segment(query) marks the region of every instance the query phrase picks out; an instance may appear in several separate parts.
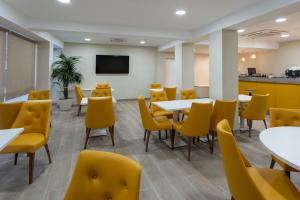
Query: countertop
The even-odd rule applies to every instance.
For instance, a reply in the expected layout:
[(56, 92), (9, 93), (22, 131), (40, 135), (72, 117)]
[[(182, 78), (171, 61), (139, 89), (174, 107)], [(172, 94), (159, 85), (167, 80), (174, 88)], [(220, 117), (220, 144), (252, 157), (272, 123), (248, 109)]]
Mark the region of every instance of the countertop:
[(276, 77), (272, 78), (260, 77), (253, 77), (245, 76), (247, 77), (241, 76), (239, 76), (239, 81), (250, 82), (260, 82), (267, 83), (290, 84), (299, 84), (300, 86), (300, 78), (292, 78)]

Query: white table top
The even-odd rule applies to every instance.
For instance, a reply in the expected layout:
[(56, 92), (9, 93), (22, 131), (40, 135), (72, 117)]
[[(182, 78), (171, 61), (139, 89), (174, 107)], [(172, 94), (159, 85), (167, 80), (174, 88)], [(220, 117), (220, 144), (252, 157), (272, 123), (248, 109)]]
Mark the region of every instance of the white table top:
[[(95, 88), (81, 88), (82, 91), (91, 91), (97, 89)], [(114, 91), (116, 90), (113, 88), (111, 88), (112, 93)]]
[(273, 128), (270, 128), (265, 130), (261, 132), (259, 136), (260, 140), (269, 152), (274, 156), (285, 162), (287, 164), (298, 170), (300, 170), (300, 157), (299, 153), (300, 147), (300, 127), (277, 127)]
[(11, 99), (10, 99), (4, 102), (7, 103), (12, 103), (16, 102), (27, 101), (28, 99), (28, 94), (21, 96)]
[[(88, 104), (88, 97), (84, 97), (83, 99), (82, 97), (81, 104), (83, 106), (89, 105)], [(112, 97), (112, 100), (114, 104), (118, 102), (117, 101), (115, 97)], [(92, 98), (97, 98), (102, 99), (107, 97), (94, 97)]]
[(152, 89), (148, 89), (152, 92), (160, 92), (164, 90), (163, 88), (154, 88)]
[(25, 130), (22, 128), (18, 128), (16, 129), (4, 129), (0, 130), (0, 151), (2, 150), (11, 142)]
[(207, 98), (204, 98), (200, 99), (195, 99), (183, 100), (165, 101), (157, 102), (153, 102), (151, 103), (158, 107), (164, 110), (169, 111), (177, 111), (191, 108), (193, 102), (194, 103), (209, 103), (214, 102), (214, 100)]
[(239, 94), (238, 97), (239, 102), (242, 103), (246, 103), (251, 101), (252, 97), (248, 95)]

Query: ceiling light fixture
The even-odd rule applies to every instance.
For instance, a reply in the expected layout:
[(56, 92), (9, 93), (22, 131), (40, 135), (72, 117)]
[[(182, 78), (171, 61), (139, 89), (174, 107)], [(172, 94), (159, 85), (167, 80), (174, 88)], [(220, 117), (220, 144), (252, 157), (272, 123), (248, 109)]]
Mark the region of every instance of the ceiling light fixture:
[(287, 33), (284, 33), (280, 35), (282, 36), (280, 37), (285, 38), (291, 36)]
[(245, 31), (245, 29), (240, 29), (236, 31), (239, 33), (244, 33)]
[(68, 4), (71, 3), (71, 0), (56, 0), (59, 2), (64, 4)]
[(243, 56), (241, 59), (242, 62), (245, 62), (246, 60)]
[(279, 18), (275, 20), (278, 24), (279, 23), (286, 22), (287, 20), (287, 18), (282, 17), (284, 18)]
[(85, 38), (85, 41), (89, 41), (87, 42), (91, 41), (91, 38)]
[(146, 41), (140, 41), (140, 44), (146, 44)]
[(251, 57), (252, 59), (256, 59), (256, 55), (254, 54), (252, 54)]
[(182, 9), (177, 9), (179, 10), (176, 10), (175, 14), (178, 16), (182, 16), (186, 14), (186, 11)]

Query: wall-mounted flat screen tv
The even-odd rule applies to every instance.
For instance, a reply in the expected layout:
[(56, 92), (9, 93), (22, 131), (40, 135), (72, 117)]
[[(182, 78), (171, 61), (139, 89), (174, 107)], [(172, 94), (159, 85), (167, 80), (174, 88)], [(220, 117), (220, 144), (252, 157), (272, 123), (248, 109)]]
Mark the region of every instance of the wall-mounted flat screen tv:
[(96, 55), (96, 74), (128, 74), (129, 72), (129, 56), (111, 55)]

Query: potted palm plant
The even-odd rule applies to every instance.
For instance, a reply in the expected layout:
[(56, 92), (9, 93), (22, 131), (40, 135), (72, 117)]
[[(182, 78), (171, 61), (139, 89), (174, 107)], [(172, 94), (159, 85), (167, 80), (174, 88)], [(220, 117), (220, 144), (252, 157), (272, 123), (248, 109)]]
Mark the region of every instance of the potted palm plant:
[(58, 56), (58, 60), (56, 61), (52, 64), (53, 70), (51, 75), (52, 79), (52, 80), (56, 80), (56, 82), (60, 87), (63, 91), (63, 99), (59, 99), (58, 101), (58, 105), (61, 110), (70, 110), (72, 106), (72, 100), (69, 96), (69, 88), (70, 84), (76, 83), (80, 84), (82, 80), (82, 75), (77, 69), (75, 65), (79, 63), (80, 59), (79, 57), (71, 56), (65, 56), (63, 52)]

